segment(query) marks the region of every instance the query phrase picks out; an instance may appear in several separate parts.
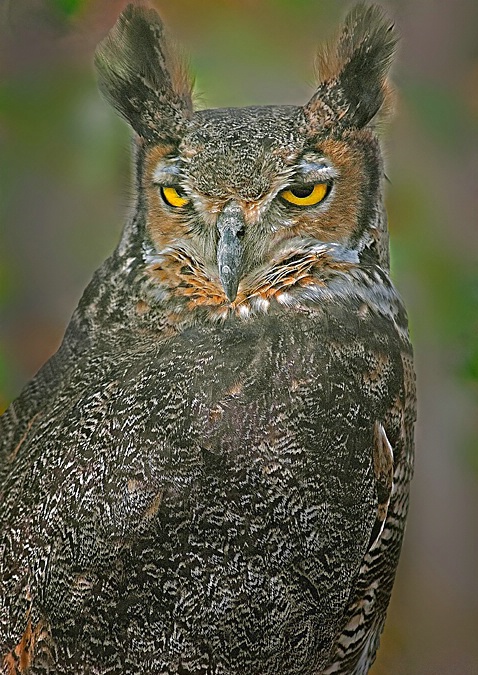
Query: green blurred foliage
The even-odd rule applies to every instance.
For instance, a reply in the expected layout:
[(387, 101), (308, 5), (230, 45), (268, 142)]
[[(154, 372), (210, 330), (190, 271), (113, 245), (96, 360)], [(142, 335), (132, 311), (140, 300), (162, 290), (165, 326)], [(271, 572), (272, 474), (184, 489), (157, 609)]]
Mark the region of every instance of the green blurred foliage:
[(50, 0), (54, 8), (56, 8), (66, 15), (68, 16), (72, 16), (80, 11), (86, 4), (85, 0)]

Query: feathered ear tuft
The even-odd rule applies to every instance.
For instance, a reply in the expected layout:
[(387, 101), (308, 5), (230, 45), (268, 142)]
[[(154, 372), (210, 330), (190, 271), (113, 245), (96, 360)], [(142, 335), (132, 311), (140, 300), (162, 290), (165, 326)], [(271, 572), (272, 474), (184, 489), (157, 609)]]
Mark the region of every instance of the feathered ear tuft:
[(175, 53), (159, 16), (154, 10), (130, 4), (124, 10), (107, 36), (97, 47), (95, 58), (99, 87), (106, 98), (129, 123), (146, 143), (153, 144), (161, 142), (174, 143), (179, 139), (182, 129), (192, 113), (192, 86), (187, 77), (184, 65)]
[(311, 125), (349, 127), (361, 128), (368, 124), (387, 104), (390, 91), (386, 78), (394, 55), (397, 39), (393, 26), (379, 6), (359, 4), (347, 15), (339, 37), (333, 46), (327, 47), (318, 54), (319, 86), (316, 93), (305, 107)]

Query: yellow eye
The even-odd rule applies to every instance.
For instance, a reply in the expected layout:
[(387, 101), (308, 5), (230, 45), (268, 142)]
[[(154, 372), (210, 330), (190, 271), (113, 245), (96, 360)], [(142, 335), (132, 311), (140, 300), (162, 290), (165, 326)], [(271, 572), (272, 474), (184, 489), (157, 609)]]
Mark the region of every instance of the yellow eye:
[(183, 191), (172, 187), (161, 187), (161, 194), (165, 202), (169, 205), (175, 207), (182, 207), (186, 205), (189, 201), (184, 195)]
[(326, 183), (316, 183), (318, 184), (303, 186), (293, 186), (289, 189), (282, 192), (281, 197), (288, 202), (301, 206), (310, 206), (315, 205), (322, 201), (325, 198), (329, 191), (330, 186)]

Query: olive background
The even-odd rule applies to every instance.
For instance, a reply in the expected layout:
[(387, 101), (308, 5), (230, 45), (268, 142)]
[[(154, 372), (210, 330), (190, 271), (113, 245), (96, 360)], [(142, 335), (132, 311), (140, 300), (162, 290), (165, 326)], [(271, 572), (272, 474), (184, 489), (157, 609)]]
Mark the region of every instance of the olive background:
[[(383, 131), (389, 182), (387, 200), (392, 241), (392, 276), (408, 307), (416, 357), (419, 403), (416, 474), (412, 486), (411, 510), (403, 554), (374, 675), (478, 675), (478, 77), (478, 3), (474, 0), (385, 0), (381, 2), (402, 35), (392, 78), (398, 90), (396, 115)], [(126, 0), (0, 0), (0, 412), (57, 347), (69, 318), (91, 274), (115, 246), (133, 199), (129, 130), (97, 93), (92, 65), (93, 50), (126, 4)], [(351, 2), (336, 0), (157, 0), (153, 3), (187, 51), (196, 82), (196, 101), (202, 107), (281, 103), (302, 104), (312, 95), (315, 79), (313, 62), (316, 46), (333, 37)]]

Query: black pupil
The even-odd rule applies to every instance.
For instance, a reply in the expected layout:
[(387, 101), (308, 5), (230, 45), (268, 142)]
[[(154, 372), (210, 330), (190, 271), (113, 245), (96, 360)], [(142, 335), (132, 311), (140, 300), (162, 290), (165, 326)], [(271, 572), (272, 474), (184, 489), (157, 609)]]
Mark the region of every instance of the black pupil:
[(306, 186), (294, 186), (290, 188), (290, 190), (295, 197), (300, 198), (305, 198), (311, 195), (313, 191), (315, 186), (313, 185), (308, 185)]

